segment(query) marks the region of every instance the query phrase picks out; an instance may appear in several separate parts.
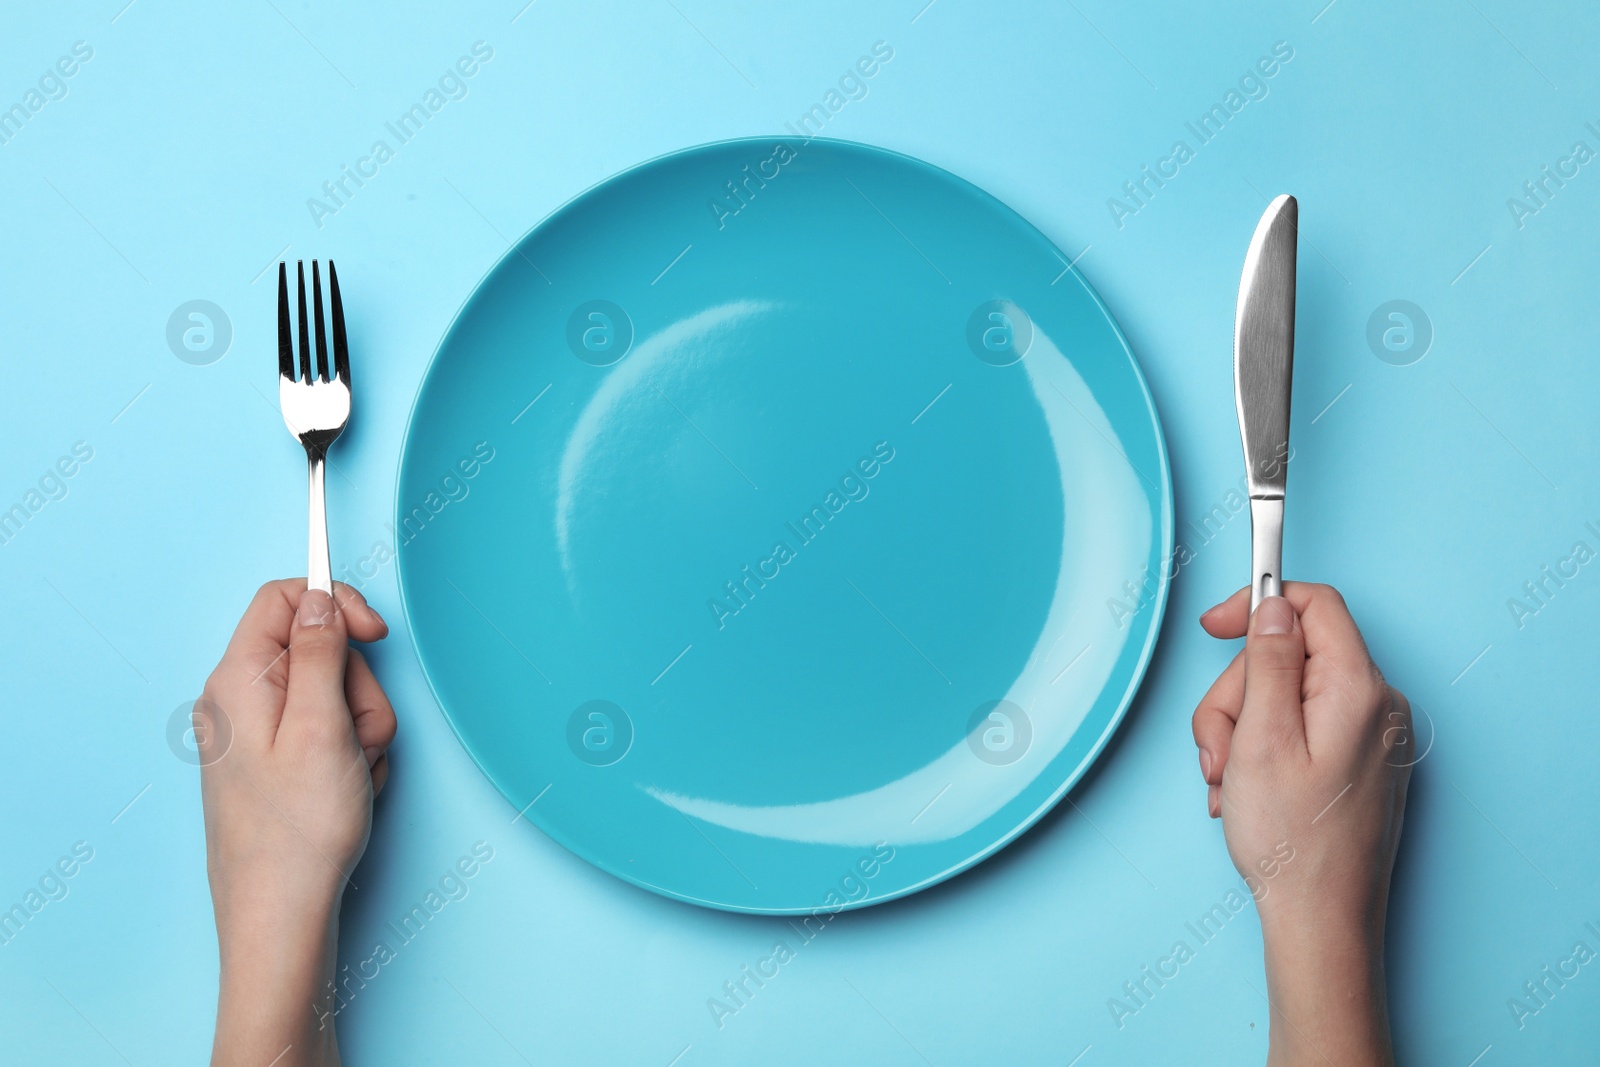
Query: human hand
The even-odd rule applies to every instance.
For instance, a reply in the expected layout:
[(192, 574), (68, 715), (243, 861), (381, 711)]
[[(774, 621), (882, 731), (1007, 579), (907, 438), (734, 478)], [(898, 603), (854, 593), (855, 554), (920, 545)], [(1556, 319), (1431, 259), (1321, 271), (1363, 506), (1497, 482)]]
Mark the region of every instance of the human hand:
[(1381, 955), (1389, 885), (1401, 829), (1410, 765), (1393, 752), (1410, 734), (1410, 707), (1405, 697), (1385, 683), (1340, 595), (1329, 586), (1285, 582), (1283, 597), (1264, 599), (1252, 618), (1247, 587), (1203, 615), (1200, 624), (1215, 638), (1247, 637), (1246, 646), (1211, 687), (1193, 715), (1193, 727), (1212, 816), (1221, 818), (1230, 856), (1256, 898), (1266, 947), (1268, 992), (1274, 1011), (1269, 1063), (1391, 1063)]
[(305, 579), (286, 579), (261, 586), (195, 706), (195, 728), (201, 763), (209, 874), (218, 931), (222, 973), (214, 1063), (277, 1061), (278, 1066), (338, 1062), (332, 1028), (312, 1010), (332, 977), (340, 896), (368, 841), (373, 798), (388, 778), (387, 755), (397, 727), (393, 709), (366, 661), (347, 641), (377, 641), (388, 633), (387, 625), (356, 591), (336, 582), (334, 598), (306, 588)]

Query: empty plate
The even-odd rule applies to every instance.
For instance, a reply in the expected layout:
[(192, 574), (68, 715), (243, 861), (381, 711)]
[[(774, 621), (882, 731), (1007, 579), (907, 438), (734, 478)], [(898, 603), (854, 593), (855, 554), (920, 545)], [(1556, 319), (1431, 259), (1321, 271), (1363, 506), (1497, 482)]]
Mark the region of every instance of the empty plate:
[(1100, 752), (1129, 703), (1150, 656), (1164, 605), (1173, 534), (1169, 468), (1151, 398), (1122, 335), (1090, 287), (1047, 238), (990, 195), (938, 168), (888, 151), (837, 141), (761, 138), (706, 145), (644, 163), (580, 195), (521, 239), (478, 286), (444, 337), (415, 402), (402, 459), (396, 525), (403, 601), (421, 663), (447, 718), (476, 762), (525, 819), (600, 869), (679, 900), (755, 914), (831, 911), (897, 898), (951, 876), (1001, 848), (1057, 802)]

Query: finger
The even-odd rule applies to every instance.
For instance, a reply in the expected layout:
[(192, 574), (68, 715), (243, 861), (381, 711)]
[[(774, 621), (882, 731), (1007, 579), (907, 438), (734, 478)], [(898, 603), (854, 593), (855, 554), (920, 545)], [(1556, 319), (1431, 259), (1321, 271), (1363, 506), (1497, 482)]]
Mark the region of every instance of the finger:
[(1199, 621), (1208, 634), (1219, 639), (1234, 639), (1244, 636), (1248, 625), (1250, 586), (1245, 586), (1202, 614)]
[[(289, 646), (296, 608), (306, 588), (306, 578), (288, 578), (265, 583), (257, 591), (242, 617), (218, 668), (219, 678), (248, 684), (273, 683), (281, 690), (287, 678), (287, 657), (283, 654)], [(350, 635), (357, 640), (372, 641), (380, 639), (388, 633), (387, 624), (357, 591), (341, 583), (334, 583), (336, 601), (350, 608), (345, 613)]]
[(1208, 813), (1212, 819), (1220, 818), (1221, 796), (1220, 785), (1211, 783), (1208, 787)]
[[(1391, 819), (1391, 850), (1397, 850), (1403, 830), (1404, 814), (1412, 770), (1420, 756), (1413, 751), (1407, 757), (1399, 772)], [(1389, 686), (1389, 691), (1392, 696), (1394, 711), (1404, 718), (1407, 732), (1414, 742), (1412, 710), (1408, 700), (1402, 693)]]
[(333, 597), (341, 613), (345, 615), (347, 628), (351, 639), (365, 643), (381, 640), (389, 634), (389, 627), (376, 610), (370, 605), (359, 591), (342, 583), (335, 582)]
[(1391, 686), (1384, 685), (1384, 714), (1382, 743), (1387, 761), (1409, 768), (1418, 757), (1415, 752), (1416, 739), (1411, 705), (1405, 695)]
[[(1354, 653), (1366, 659), (1366, 648), (1342, 595), (1332, 586), (1318, 583), (1284, 582), (1282, 592), (1300, 618), (1309, 653), (1314, 656), (1343, 654), (1346, 659)], [(1236, 639), (1246, 635), (1250, 619), (1250, 588), (1245, 586), (1203, 614), (1200, 619), (1202, 627), (1212, 636), (1222, 639)]]
[(229, 752), (234, 742), (233, 718), (216, 700), (208, 690), (195, 700), (190, 709), (190, 735), (194, 740), (198, 761), (203, 775), (211, 773), (210, 769)]
[(337, 611), (333, 599), (319, 590), (308, 590), (302, 593), (292, 625), (288, 658), (289, 668), (286, 703), (280, 731), (293, 727), (304, 730), (329, 731), (326, 736), (339, 736), (341, 726), (344, 735), (353, 737), (353, 729), (345, 698), (345, 671), (348, 652), (348, 637), (343, 614)]
[(218, 675), (250, 685), (264, 679), (282, 684), (287, 676), (286, 665), (282, 664), (293, 620), (294, 600), (304, 588), (304, 579), (285, 579), (265, 583), (256, 592), (239, 621), (217, 670)]
[(1304, 638), (1295, 611), (1287, 598), (1269, 597), (1263, 600), (1252, 617), (1245, 650), (1244, 697), (1234, 739), (1241, 744), (1247, 739), (1275, 747), (1291, 744), (1303, 752), (1305, 748), (1305, 727), (1302, 703), (1302, 686), (1306, 664)]
[(204, 695), (218, 706), (243, 742), (270, 747), (280, 724), (288, 675), (288, 640), (293, 618), (292, 602), (288, 599), (297, 584), (303, 591), (304, 579), (266, 582), (255, 593), (231, 637), (226, 651), (207, 681)]
[(372, 767), (371, 772), (374, 797), (381, 791), (388, 778), (390, 766), (387, 752), (378, 757), (377, 761)]
[(348, 653), (344, 686), (345, 699), (351, 713), (358, 743), (362, 749), (369, 767), (374, 767), (378, 759), (393, 741), (397, 726), (395, 714), (389, 700), (366, 660), (359, 651), (352, 649)]
[(1376, 735), (1379, 754), (1385, 764), (1400, 770), (1402, 776), (1409, 775), (1410, 769), (1426, 752), (1419, 752), (1411, 706), (1405, 695), (1385, 683), (1375, 683), (1370, 708), (1353, 707), (1334, 722), (1334, 711), (1343, 711), (1341, 704), (1332, 704), (1327, 723), (1322, 720), (1320, 707), (1315, 715), (1307, 715), (1308, 742), (1314, 755), (1324, 738), (1335, 743), (1342, 740), (1366, 744)]
[(1232, 736), (1243, 704), (1245, 685), (1244, 653), (1240, 652), (1230, 663), (1201, 700), (1192, 717), (1192, 733), (1198, 748), (1203, 780), (1212, 785), (1220, 784), (1230, 749)]
[(1343, 597), (1331, 586), (1311, 586), (1301, 620), (1308, 659), (1305, 689), (1309, 698), (1335, 689), (1343, 696), (1346, 709), (1379, 708), (1387, 701), (1379, 701), (1383, 681)]

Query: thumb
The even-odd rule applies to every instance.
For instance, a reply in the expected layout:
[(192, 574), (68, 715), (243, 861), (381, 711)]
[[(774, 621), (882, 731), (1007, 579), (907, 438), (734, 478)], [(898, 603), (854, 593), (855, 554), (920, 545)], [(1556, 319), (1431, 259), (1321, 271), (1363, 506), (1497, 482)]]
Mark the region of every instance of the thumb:
[(1237, 728), (1240, 735), (1306, 744), (1302, 702), (1302, 681), (1305, 664), (1304, 635), (1292, 605), (1283, 597), (1264, 598), (1250, 620), (1245, 652), (1245, 692)]
[(348, 635), (344, 618), (330, 595), (311, 588), (301, 594), (290, 635), (288, 684), (283, 722), (286, 726), (297, 721), (303, 726), (329, 720), (336, 715), (350, 722), (344, 694), (344, 678), (348, 648)]

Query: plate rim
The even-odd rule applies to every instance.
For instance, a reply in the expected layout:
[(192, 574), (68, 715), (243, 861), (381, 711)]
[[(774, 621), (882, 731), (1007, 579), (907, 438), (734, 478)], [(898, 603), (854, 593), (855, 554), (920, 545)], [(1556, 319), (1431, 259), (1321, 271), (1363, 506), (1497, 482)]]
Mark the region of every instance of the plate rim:
[[(1123, 328), (1096, 289), (1071, 261), (1066, 268), (1094, 303), (1127, 358), (1154, 431), (1160, 482), (1159, 544), (1163, 553), (1148, 633), (1117, 706), (1098, 737), (1058, 786), (1010, 829), (980, 849), (918, 881), (882, 895), (871, 895), (839, 906), (761, 907), (710, 900), (654, 883), (590, 855), (529, 812), (525, 817), (539, 832), (591, 866), (626, 883), (676, 901), (734, 914), (777, 916), (809, 915), (859, 910), (908, 897), (975, 867), (1028, 832), (1084, 779), (1122, 725), (1145, 682), (1164, 624), (1173, 576), (1168, 573), (1175, 547), (1175, 497), (1171, 464), (1161, 417), (1143, 368)], [(584, 188), (542, 216), (506, 248), (481, 275), (458, 306), (435, 345), (420, 376), (405, 418), (393, 485), (395, 530), (404, 508), (402, 484), (412, 445), (412, 428), (442, 352), (484, 290), (487, 282), (541, 229), (585, 199), (641, 171), (677, 157), (737, 146), (796, 140), (790, 135), (769, 134), (722, 138), (666, 151), (628, 166)], [(802, 147), (815, 142), (849, 151), (890, 157), (934, 174), (980, 196), (1012, 216), (1058, 254), (1062, 249), (1029, 218), (981, 186), (939, 165), (891, 148), (839, 138), (815, 136), (802, 139)], [(474, 752), (445, 703), (425, 660), (412, 618), (401, 557), (403, 546), (397, 539), (395, 550), (396, 585), (412, 654), (435, 705), (473, 766), (508, 804), (515, 804)]]

